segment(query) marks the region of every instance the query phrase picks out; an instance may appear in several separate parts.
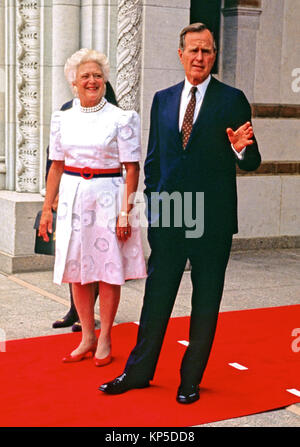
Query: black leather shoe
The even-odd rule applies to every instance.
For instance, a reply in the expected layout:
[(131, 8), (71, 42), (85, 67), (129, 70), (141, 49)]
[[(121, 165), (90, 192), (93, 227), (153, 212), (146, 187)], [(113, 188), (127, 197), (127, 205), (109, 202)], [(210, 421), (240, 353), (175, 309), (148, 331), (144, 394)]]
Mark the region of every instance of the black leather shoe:
[(82, 330), (81, 322), (79, 320), (75, 322), (72, 326), (72, 332), (81, 332)]
[(129, 378), (129, 376), (125, 373), (124, 373), (113, 380), (109, 382), (102, 384), (98, 389), (108, 394), (119, 394), (123, 393), (132, 389), (141, 388), (145, 388), (149, 386), (149, 381), (141, 382), (137, 382)]
[(62, 328), (71, 326), (78, 320), (78, 316), (76, 312), (75, 312), (71, 309), (63, 318), (55, 321), (52, 326), (54, 328)]
[(192, 403), (200, 399), (199, 390), (199, 385), (180, 385), (178, 389), (177, 395), (176, 399), (178, 403), (187, 404)]

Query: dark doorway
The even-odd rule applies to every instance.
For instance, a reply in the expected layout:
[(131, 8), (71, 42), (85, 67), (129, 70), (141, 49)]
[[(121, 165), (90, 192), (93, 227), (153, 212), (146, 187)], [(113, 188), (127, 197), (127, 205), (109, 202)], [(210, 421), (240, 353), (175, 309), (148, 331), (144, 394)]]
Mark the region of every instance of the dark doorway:
[[(221, 1), (222, 0), (191, 0), (190, 19), (190, 23), (200, 22), (205, 23), (212, 32), (213, 32), (217, 46), (219, 49), (220, 27)], [(218, 54), (212, 72), (214, 73), (218, 73)]]

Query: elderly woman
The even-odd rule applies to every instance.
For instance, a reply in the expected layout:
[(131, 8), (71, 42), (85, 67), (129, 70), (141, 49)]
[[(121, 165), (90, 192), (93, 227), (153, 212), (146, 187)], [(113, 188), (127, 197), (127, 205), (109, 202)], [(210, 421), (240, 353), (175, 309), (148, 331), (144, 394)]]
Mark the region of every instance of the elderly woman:
[[(146, 277), (146, 271), (137, 216), (132, 209), (133, 196), (137, 189), (139, 173), (139, 161), (141, 157), (139, 115), (134, 111), (125, 111), (107, 102), (104, 97), (109, 68), (106, 56), (93, 50), (81, 49), (68, 59), (65, 66), (65, 75), (77, 98), (72, 108), (66, 111), (58, 111), (53, 113), (51, 121), (49, 157), (52, 163), (48, 176), (46, 193), (39, 231), (44, 240), (48, 240), (48, 232), (52, 232), (52, 220), (51, 205), (59, 191), (56, 231), (56, 248), (54, 272), (54, 282), (58, 284), (64, 283), (72, 283), (74, 301), (82, 326), (82, 340), (78, 347), (64, 358), (63, 362), (74, 362), (82, 360), (93, 352), (96, 366), (102, 366), (111, 362), (111, 330), (120, 300), (120, 286), (128, 279)], [(94, 286), (99, 283), (101, 331), (97, 341), (94, 326)], [(124, 181), (121, 170), (124, 165), (126, 172), (126, 181)]]

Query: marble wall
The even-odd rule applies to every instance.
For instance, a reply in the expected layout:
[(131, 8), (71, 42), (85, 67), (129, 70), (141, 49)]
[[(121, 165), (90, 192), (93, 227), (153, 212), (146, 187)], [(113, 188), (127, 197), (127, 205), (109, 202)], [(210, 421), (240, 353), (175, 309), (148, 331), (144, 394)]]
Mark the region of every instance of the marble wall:
[[(261, 17), (256, 46), (254, 103), (287, 104), (300, 105), (300, 88), (295, 87), (300, 84), (300, 41), (299, 37), (300, 3), (292, 0), (263, 0)], [(300, 148), (300, 132), (299, 119), (289, 118), (285, 119), (277, 118), (270, 119), (254, 119), (255, 128), (259, 139), (264, 160), (299, 160)], [(297, 85), (297, 75), (299, 80)]]
[[(256, 13), (252, 13), (250, 7), (240, 6), (234, 14), (224, 14), (222, 36), (223, 41), (222, 68), (222, 78), (232, 84), (243, 89), (252, 104), (264, 104), (287, 106), (300, 104), (300, 68), (299, 47), (300, 43), (299, 34), (300, 3), (292, 0), (260, 0)], [(300, 174), (268, 175), (244, 176), (238, 177), (239, 211), (239, 232), (234, 239), (249, 240), (258, 238), (262, 246), (262, 238), (279, 242), (287, 237), (299, 245), (300, 227), (299, 198), (300, 194)], [(274, 116), (257, 117), (253, 119), (254, 130), (259, 144), (263, 162), (292, 161), (299, 161), (300, 147), (300, 137), (299, 114), (286, 118)], [(229, 53), (232, 45), (234, 49), (233, 54)], [(247, 4), (241, 0), (240, 4)]]
[(300, 91), (297, 92), (293, 91), (292, 84), (294, 78), (292, 73), (295, 68), (300, 67), (300, 45), (299, 32), (300, 10), (300, 3), (293, 0), (263, 0), (263, 8), (260, 20), (260, 25), (257, 38), (256, 57), (255, 90), (254, 101), (258, 103), (263, 102), (289, 104), (299, 104), (300, 100)]
[(300, 184), (300, 175), (279, 175), (275, 176), (260, 176), (238, 177), (239, 207), (239, 229), (238, 238), (264, 238), (287, 236), (299, 236), (299, 224), (300, 206), (299, 202)]

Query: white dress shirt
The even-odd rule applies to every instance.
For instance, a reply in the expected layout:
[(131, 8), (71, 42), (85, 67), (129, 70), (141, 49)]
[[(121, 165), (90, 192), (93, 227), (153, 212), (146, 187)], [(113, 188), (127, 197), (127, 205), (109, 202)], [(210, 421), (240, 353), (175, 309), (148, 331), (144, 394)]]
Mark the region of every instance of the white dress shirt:
[[(196, 86), (192, 85), (186, 78), (182, 92), (180, 105), (179, 118), (179, 131), (181, 131), (183, 123), (185, 112), (188, 104), (191, 98), (191, 88)], [(211, 74), (203, 82), (197, 85), (197, 89), (195, 97), (196, 97), (196, 102), (194, 114), (193, 123), (195, 123), (199, 113), (203, 100), (206, 90), (211, 79)], [(244, 152), (246, 148), (243, 148), (241, 152), (237, 152), (231, 144), (231, 146), (234, 152), (239, 159), (243, 159)]]
[(196, 99), (196, 103), (194, 115), (193, 124), (195, 122), (199, 113), (203, 100), (206, 90), (211, 78), (210, 74), (207, 79), (202, 83), (195, 86), (190, 83), (186, 77), (184, 86), (181, 97), (180, 109), (179, 120), (179, 131), (181, 131), (183, 123), (185, 112), (188, 104), (191, 98), (191, 94), (190, 92), (192, 87), (197, 87), (196, 96), (195, 94)]

